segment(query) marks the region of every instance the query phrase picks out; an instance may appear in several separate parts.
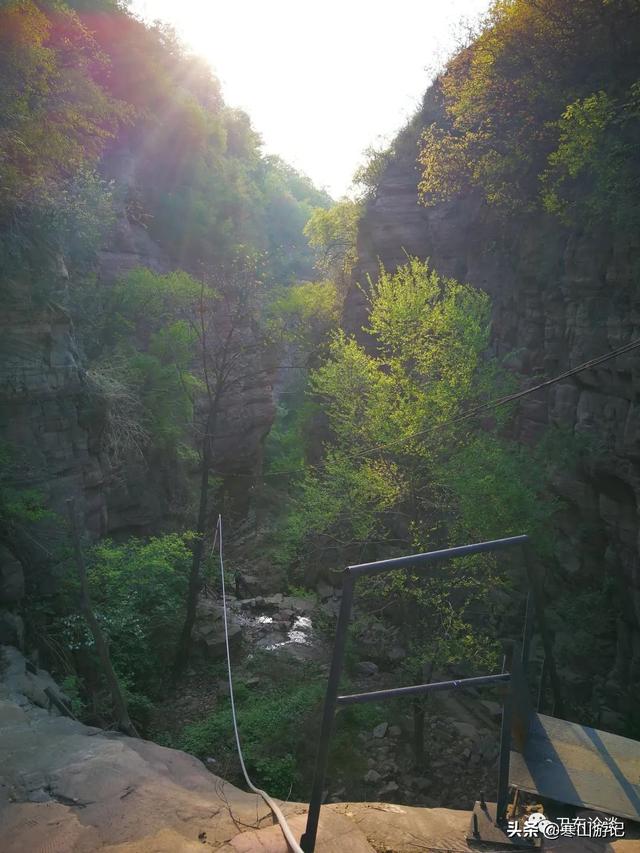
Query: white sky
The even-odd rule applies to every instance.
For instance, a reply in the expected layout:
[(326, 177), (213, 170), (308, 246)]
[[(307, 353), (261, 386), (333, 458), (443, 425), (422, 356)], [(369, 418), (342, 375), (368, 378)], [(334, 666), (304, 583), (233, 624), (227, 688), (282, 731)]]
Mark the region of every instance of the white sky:
[(348, 190), (354, 171), (362, 161), (364, 148), (388, 143), (416, 109), (434, 72), (455, 48), (461, 19), (473, 21), (489, 7), (489, 0), (315, 0), (145, 0), (132, 0), (130, 9), (148, 20), (160, 19), (172, 23), (189, 48), (207, 59), (221, 82), (226, 103), (248, 111), (255, 129), (262, 135), (266, 152), (278, 154), (337, 198)]

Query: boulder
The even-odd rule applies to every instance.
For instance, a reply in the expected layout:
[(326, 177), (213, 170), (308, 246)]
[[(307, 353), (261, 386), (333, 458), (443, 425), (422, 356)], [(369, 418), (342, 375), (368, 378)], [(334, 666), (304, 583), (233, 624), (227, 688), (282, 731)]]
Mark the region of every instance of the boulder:
[(394, 781), (390, 781), (385, 784), (383, 788), (378, 791), (378, 797), (381, 799), (389, 795), (393, 795), (399, 791), (399, 785)]
[(17, 648), (5, 645), (0, 648), (0, 668), (2, 672), (0, 687), (0, 699), (3, 694), (22, 705), (26, 705), (27, 701), (41, 708), (49, 709), (53, 715), (61, 714), (60, 707), (52, 703), (49, 696), (53, 695), (62, 705), (71, 706), (71, 701), (61, 690), (48, 672), (30, 665), (27, 669), (27, 662)]
[(309, 598), (298, 596), (285, 596), (283, 600), (282, 605), (295, 613), (302, 613), (309, 614), (316, 608), (316, 602), (315, 598), (309, 597)]
[(361, 661), (356, 664), (355, 668), (358, 675), (368, 677), (377, 674), (378, 670), (378, 666), (374, 662), (370, 661)]
[(384, 738), (387, 733), (389, 726), (387, 722), (382, 722), (374, 728), (372, 732), (372, 736), (379, 739)]
[(21, 600), (24, 595), (25, 589), (24, 574), (22, 565), (8, 549), (0, 545), (0, 603), (7, 604), (13, 604)]
[[(207, 656), (217, 659), (222, 657), (226, 654), (225, 643), (224, 620), (223, 607), (212, 599), (202, 598), (198, 603), (195, 622), (192, 633), (192, 638), (195, 646)], [(233, 653), (238, 649), (242, 640), (242, 626), (237, 622), (233, 620), (232, 614), (228, 612), (228, 631), (230, 648)]]
[(398, 662), (406, 658), (406, 652), (404, 648), (398, 645), (395, 645), (387, 652), (386, 657), (390, 662)]
[[(145, 741), (91, 728), (38, 707), (34, 707), (25, 694), (16, 689), (15, 678), (25, 675), (25, 659), (14, 649), (3, 649), (5, 665), (0, 676), (0, 759), (2, 763), (2, 785), (0, 789), (0, 850), (5, 853), (46, 850), (61, 851), (126, 850), (135, 853), (185, 853), (205, 849), (201, 838), (206, 836), (208, 848), (218, 849), (243, 828), (270, 820), (270, 809), (252, 794), (245, 793), (212, 773), (195, 757)], [(40, 671), (38, 677), (47, 681), (48, 675)], [(288, 804), (282, 806), (290, 814), (294, 809)]]
[(18, 615), (7, 610), (0, 609), (0, 644), (14, 645), (22, 649), (24, 634), (24, 626), (22, 618)]
[(481, 734), (474, 724), (454, 720), (452, 723), (455, 730), (461, 738), (465, 738), (477, 743), (481, 736)]

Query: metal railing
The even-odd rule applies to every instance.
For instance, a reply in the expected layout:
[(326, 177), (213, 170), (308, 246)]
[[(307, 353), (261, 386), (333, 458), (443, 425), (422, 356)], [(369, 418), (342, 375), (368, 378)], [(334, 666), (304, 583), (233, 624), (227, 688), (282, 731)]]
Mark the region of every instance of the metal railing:
[[(305, 833), (301, 839), (300, 845), (305, 853), (313, 853), (315, 847), (333, 724), (337, 705), (365, 702), (407, 695), (413, 695), (452, 689), (476, 687), (511, 681), (511, 674), (507, 672), (479, 677), (417, 685), (342, 696), (338, 695), (340, 678), (342, 673), (348, 626), (350, 621), (357, 578), (404, 568), (417, 568), (436, 562), (523, 545), (528, 542), (528, 535), (507, 538), (374, 562), (350, 566), (344, 569), (342, 595), (336, 629), (336, 634), (323, 711), (314, 776)], [(503, 713), (499, 769), (497, 813), (498, 817), (506, 811), (508, 784), (511, 719), (511, 700), (507, 699)]]

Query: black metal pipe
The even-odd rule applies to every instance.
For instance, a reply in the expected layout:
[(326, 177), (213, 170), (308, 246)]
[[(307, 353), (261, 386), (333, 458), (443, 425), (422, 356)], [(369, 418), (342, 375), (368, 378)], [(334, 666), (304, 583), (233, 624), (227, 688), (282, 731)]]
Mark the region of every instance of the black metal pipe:
[[(364, 701), (373, 701), (377, 698), (403, 695), (462, 687), (468, 687), (510, 680), (511, 674), (504, 672), (498, 675), (416, 686), (349, 696), (338, 697), (338, 688), (343, 665), (347, 634), (353, 601), (355, 581), (361, 575), (374, 574), (412, 566), (525, 544), (530, 539), (526, 534), (507, 538), (381, 561), (347, 567), (345, 571), (341, 603), (336, 630), (336, 635), (325, 699), (306, 829), (299, 844), (305, 853), (313, 853), (315, 847), (331, 737), (337, 703), (346, 704)], [(511, 691), (509, 689), (503, 714), (502, 741), (497, 814), (506, 813), (506, 798), (508, 791), (508, 779), (511, 717)], [(503, 757), (506, 753), (506, 768)]]
[(547, 626), (545, 611), (546, 602), (543, 587), (538, 568), (533, 562), (530, 553), (525, 549), (524, 554), (525, 565), (531, 590), (533, 594), (536, 618), (542, 641), (548, 674), (553, 694), (555, 706), (559, 715), (563, 713), (562, 693), (560, 686), (560, 680), (556, 668), (553, 650), (554, 640), (553, 632)]
[(436, 551), (400, 557), (369, 563), (353, 565), (349, 567), (349, 571), (356, 576), (374, 574), (401, 568), (416, 566), (431, 562), (465, 556), (488, 551), (498, 550), (526, 543), (530, 540), (526, 534), (512, 537), (450, 548)]
[(504, 673), (485, 676), (473, 677), (442, 682), (436, 682), (404, 687), (387, 689), (365, 693), (337, 696), (337, 703), (343, 705), (368, 702), (382, 699), (462, 688), (472, 688), (502, 682), (508, 682), (511, 677), (510, 673)]
[(533, 630), (534, 605), (530, 588), (527, 594), (525, 616), (523, 631), (521, 659), (523, 673), (526, 675), (528, 668), (530, 652), (530, 647)]
[(305, 853), (313, 853), (315, 846), (329, 752), (330, 740), (333, 727), (337, 697), (342, 668), (353, 599), (355, 578), (347, 568), (344, 574), (341, 602), (337, 623), (335, 640), (324, 705), (313, 782), (305, 831), (301, 838), (300, 845)]
[(544, 707), (548, 668), (548, 659), (546, 655), (543, 658), (539, 683), (538, 688), (537, 703), (536, 705), (538, 713), (543, 713)]
[[(511, 685), (504, 699), (501, 724), (497, 795), (496, 814), (496, 824), (501, 825), (505, 822), (507, 809), (511, 742), (511, 733), (513, 709), (513, 685)], [(520, 649), (514, 649), (512, 659), (512, 666), (517, 664), (515, 658)]]

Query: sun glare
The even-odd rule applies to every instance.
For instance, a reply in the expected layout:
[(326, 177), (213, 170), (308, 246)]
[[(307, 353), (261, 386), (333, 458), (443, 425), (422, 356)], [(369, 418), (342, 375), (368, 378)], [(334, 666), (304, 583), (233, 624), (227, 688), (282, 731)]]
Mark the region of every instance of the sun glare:
[(394, 3), (327, 0), (322, 5), (284, 0), (268, 3), (252, 0), (229, 2), (194, 0), (134, 0), (130, 8), (147, 20), (159, 19), (171, 23), (192, 50), (207, 59), (222, 82), (226, 102), (246, 110), (264, 141), (267, 153), (277, 153), (337, 197), (345, 193), (367, 147), (386, 145), (417, 108), (430, 79), (445, 57), (454, 49), (461, 34), (460, 21), (474, 22), (487, 8), (490, 0), (461, 0), (435, 1), (398, 0)]

